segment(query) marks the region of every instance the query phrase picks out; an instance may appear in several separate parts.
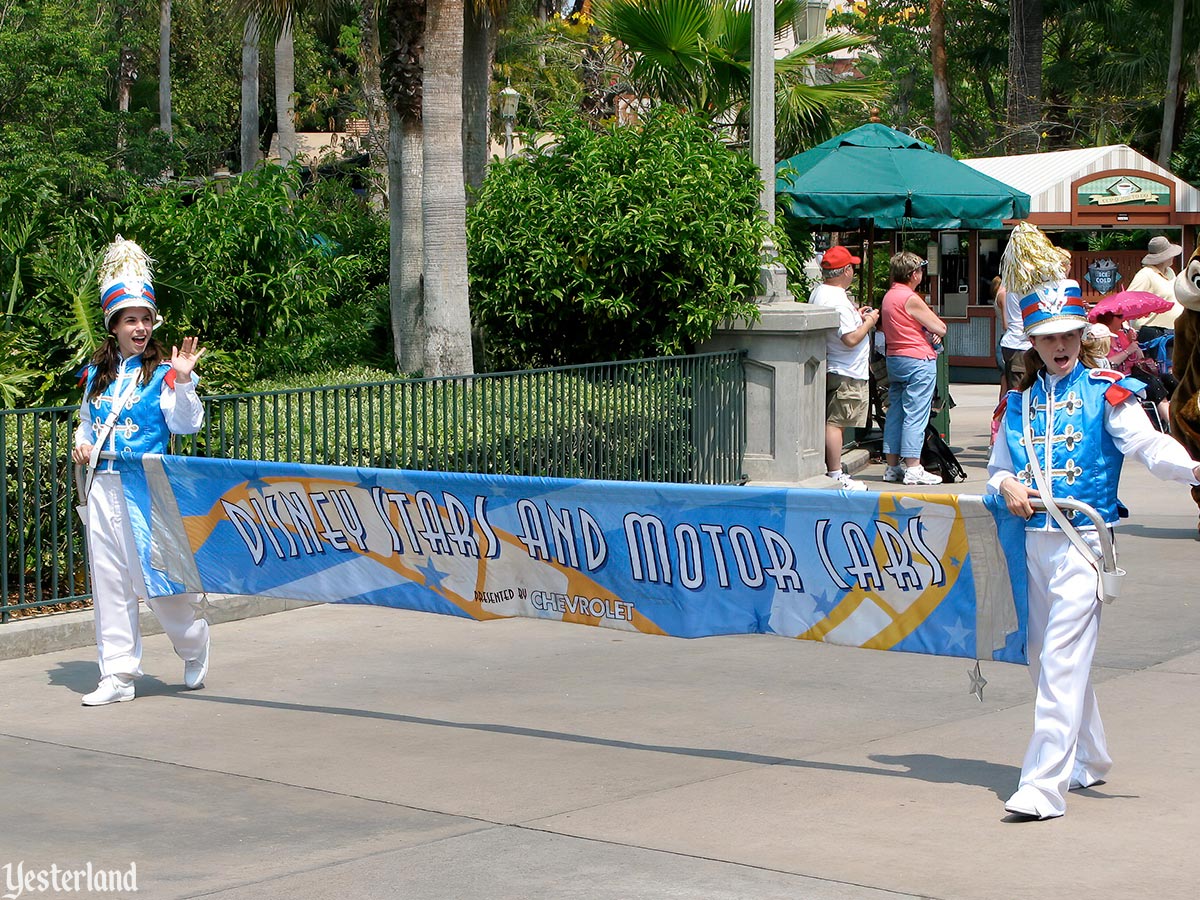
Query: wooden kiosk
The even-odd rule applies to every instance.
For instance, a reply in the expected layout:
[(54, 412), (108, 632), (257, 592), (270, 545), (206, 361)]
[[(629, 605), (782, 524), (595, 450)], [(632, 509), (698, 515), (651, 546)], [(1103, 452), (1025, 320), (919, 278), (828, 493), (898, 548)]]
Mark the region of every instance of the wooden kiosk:
[[(1151, 229), (1182, 245), (1185, 260), (1195, 248), (1200, 221), (1200, 191), (1126, 145), (1110, 146), (1003, 157), (967, 159), (961, 162), (1031, 196), (1029, 220), (1047, 232), (1100, 232), (1112, 229)], [(947, 347), (954, 377), (962, 381), (994, 379), (995, 349), (999, 334), (991, 300), (990, 281), (999, 272), (999, 260), (1007, 239), (1007, 232), (960, 231), (937, 233), (929, 242), (931, 304), (948, 323)], [(1114, 290), (1126, 286), (1141, 266), (1144, 249), (1073, 251), (1070, 277), (1081, 283), (1085, 299), (1096, 300), (1105, 294), (1087, 281), (1088, 267), (1108, 259), (1120, 277)]]

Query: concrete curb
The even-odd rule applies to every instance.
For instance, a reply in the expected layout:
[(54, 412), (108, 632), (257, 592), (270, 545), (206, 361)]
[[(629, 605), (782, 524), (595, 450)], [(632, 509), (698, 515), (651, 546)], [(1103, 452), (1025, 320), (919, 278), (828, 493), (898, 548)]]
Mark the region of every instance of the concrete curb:
[[(94, 646), (96, 640), (93, 610), (77, 611), (29, 618), (0, 625), (0, 660), (14, 659), (63, 650)], [(209, 594), (205, 616), (212, 625), (282, 612), (316, 604), (311, 602), (258, 596), (218, 595)], [(162, 628), (154, 614), (142, 603), (139, 613), (140, 626), (143, 636), (162, 634)]]

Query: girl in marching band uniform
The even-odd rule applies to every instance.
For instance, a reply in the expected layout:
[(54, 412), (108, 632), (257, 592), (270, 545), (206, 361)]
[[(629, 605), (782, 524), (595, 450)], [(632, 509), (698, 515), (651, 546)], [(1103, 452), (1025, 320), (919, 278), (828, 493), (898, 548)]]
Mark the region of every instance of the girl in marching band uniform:
[[(72, 453), (73, 462), (86, 467), (85, 521), (100, 672), (99, 686), (81, 700), (84, 706), (97, 706), (134, 699), (134, 679), (141, 674), (141, 643), (138, 615), (139, 599), (146, 598), (185, 664), (184, 681), (189, 690), (202, 686), (208, 668), (209, 632), (207, 620), (198, 616), (190, 594), (149, 598), (134, 534), (148, 529), (147, 512), (127, 503), (121, 481), (121, 459), (144, 453), (166, 453), (171, 433), (190, 434), (198, 432), (203, 422), (203, 407), (197, 395), (194, 367), (204, 352), (194, 337), (184, 338), (181, 348), (172, 347), (169, 358), (151, 333), (160, 322), (150, 277), (149, 259), (137, 244), (118, 238), (108, 249), (100, 271), (102, 305), (107, 336), (86, 369), (84, 398)], [(118, 459), (99, 460), (101, 451), (117, 454)]]
[[(1034, 731), (1023, 762), (1019, 788), (1006, 803), (1006, 811), (1023, 818), (1046, 819), (1063, 815), (1067, 790), (1096, 785), (1112, 766), (1090, 675), (1101, 616), (1096, 559), (1100, 542), (1094, 526), (1082, 516), (1063, 509), (1065, 528), (1049, 513), (1035, 510), (1029, 499), (1073, 499), (1092, 505), (1110, 527), (1118, 521), (1117, 487), (1122, 463), (1127, 456), (1143, 463), (1158, 478), (1192, 484), (1200, 482), (1200, 465), (1173, 439), (1153, 429), (1136, 395), (1142, 384), (1115, 371), (1098, 368), (1081, 341), (1088, 322), (1078, 283), (1062, 278), (1070, 254), (1052, 246), (1040, 231), (1024, 222), (1015, 229), (1003, 261), (1007, 289), (1020, 292), (1025, 333), (1031, 340), (1026, 372), (1017, 389), (1008, 393), (989, 465), (988, 492), (1002, 495), (1010, 512), (1026, 519), (1026, 552), (1028, 572), (1028, 659), (1036, 691)], [(1092, 554), (1090, 560), (1067, 532), (1075, 531)], [(1050, 498), (1035, 486), (1039, 480), (1049, 487)]]

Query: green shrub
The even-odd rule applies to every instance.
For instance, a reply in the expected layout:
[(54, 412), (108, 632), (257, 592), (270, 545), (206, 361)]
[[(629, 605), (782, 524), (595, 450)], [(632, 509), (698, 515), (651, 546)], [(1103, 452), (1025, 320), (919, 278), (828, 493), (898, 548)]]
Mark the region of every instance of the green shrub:
[(156, 336), (168, 347), (188, 334), (198, 334), (209, 351), (201, 370), (210, 389), (236, 392), (260, 377), (362, 364), (388, 365), (391, 345), (387, 290), (388, 261), (386, 220), (340, 181), (323, 181), (301, 194), (298, 169), (263, 168), (225, 185), (177, 183), (160, 189), (125, 182), (120, 197), (70, 197), (42, 175), (0, 179), (0, 408), (77, 402), (76, 374), (103, 336), (95, 271), (104, 247), (118, 233), (139, 242), (155, 261), (156, 296), (166, 323)]
[(786, 242), (759, 211), (757, 171), (748, 157), (725, 148), (699, 121), (665, 106), (650, 114), (639, 127), (611, 127), (596, 131), (578, 117), (562, 117), (552, 125), (559, 138), (554, 147), (493, 164), (468, 217), (468, 247), (473, 316), (484, 336), (491, 369), (513, 369), (682, 353), (704, 340), (722, 320), (758, 315), (753, 299), (757, 287), (761, 245), (770, 233), (780, 245)]

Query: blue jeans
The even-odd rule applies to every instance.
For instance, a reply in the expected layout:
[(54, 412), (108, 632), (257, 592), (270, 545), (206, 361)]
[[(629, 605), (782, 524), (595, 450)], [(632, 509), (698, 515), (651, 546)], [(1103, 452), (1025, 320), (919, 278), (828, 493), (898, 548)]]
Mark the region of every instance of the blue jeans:
[(885, 454), (896, 454), (905, 459), (920, 459), (926, 427), (929, 421), (932, 401), (936, 383), (936, 360), (923, 360), (898, 356), (887, 356), (886, 362), (889, 379), (889, 401), (884, 428), (883, 449)]

